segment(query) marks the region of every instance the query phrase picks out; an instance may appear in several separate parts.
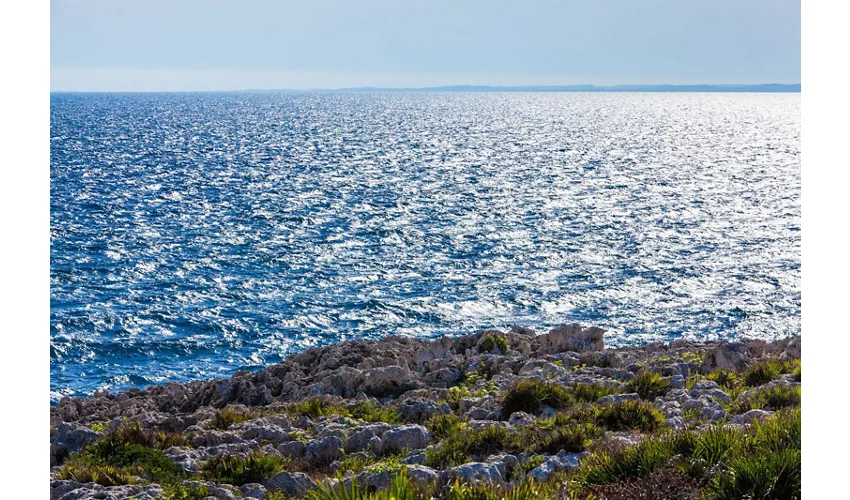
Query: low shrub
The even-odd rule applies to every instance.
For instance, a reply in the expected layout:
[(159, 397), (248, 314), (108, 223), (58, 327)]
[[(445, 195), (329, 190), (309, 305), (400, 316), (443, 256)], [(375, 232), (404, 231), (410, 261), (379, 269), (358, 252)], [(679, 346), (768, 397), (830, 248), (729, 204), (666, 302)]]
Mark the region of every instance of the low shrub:
[(785, 408), (799, 406), (801, 403), (801, 388), (798, 386), (773, 386), (754, 390), (743, 399), (739, 399), (733, 407), (734, 413), (743, 413), (752, 409), (760, 409), (776, 411)]
[(744, 498), (787, 499), (800, 498), (801, 486), (801, 450), (784, 449), (774, 453), (757, 456), (740, 456), (730, 461), (725, 471), (714, 476), (709, 489), (715, 499), (722, 500), (736, 500)]
[(422, 490), (412, 483), (404, 470), (396, 474), (388, 488), (372, 492), (366, 491), (355, 481), (350, 481), (347, 486), (343, 475), (338, 475), (336, 484), (332, 485), (322, 482), (315, 488), (307, 492), (306, 498), (310, 500), (415, 500), (419, 499), (423, 500), (430, 497), (429, 492)]
[(452, 436), (454, 436), (464, 428), (467, 427), (465, 423), (460, 417), (455, 414), (435, 414), (427, 421), (425, 425), (432, 434), (439, 439), (443, 439)]
[(543, 405), (558, 409), (568, 406), (573, 400), (569, 392), (560, 384), (547, 382), (543, 382), (531, 379), (520, 379), (507, 389), (504, 395), (502, 414), (503, 418), (508, 418), (513, 413), (519, 411), (538, 415)]
[(350, 411), (351, 416), (368, 422), (382, 422), (390, 424), (396, 424), (400, 422), (400, 417), (396, 409), (391, 406), (379, 406), (367, 401), (357, 403)]
[(619, 394), (621, 391), (617, 388), (608, 385), (597, 383), (587, 384), (589, 383), (578, 383), (573, 386), (573, 397), (579, 402), (595, 403), (600, 398), (608, 395)]
[(614, 404), (587, 406), (563, 417), (575, 421), (594, 423), (606, 429), (613, 431), (624, 431), (631, 430), (645, 432), (653, 432), (662, 428), (666, 422), (663, 412), (647, 401), (627, 400)]
[(653, 400), (658, 396), (664, 395), (670, 387), (670, 382), (666, 380), (659, 374), (647, 369), (642, 369), (636, 375), (634, 379), (628, 382), (626, 387), (628, 392), (634, 392), (639, 394), (642, 399), (647, 400)]
[(114, 465), (100, 465), (85, 463), (68, 463), (61, 468), (57, 475), (57, 479), (74, 481), (82, 483), (94, 483), (104, 486), (117, 486), (130, 484), (134, 484), (134, 474), (126, 469), (113, 466)]
[(204, 479), (218, 483), (239, 486), (249, 483), (259, 483), (284, 470), (290, 461), (274, 455), (268, 455), (260, 453), (254, 453), (246, 457), (231, 455), (218, 455), (203, 463), (201, 468)]
[(603, 430), (593, 423), (585, 423), (566, 426), (554, 426), (548, 429), (540, 429), (528, 428), (521, 434), (521, 446), (526, 452), (535, 453), (545, 453), (556, 454), (563, 450), (569, 453), (575, 453), (584, 451), (597, 439), (604, 434)]
[[(188, 486), (181, 484), (166, 484), (161, 485), (163, 489), (163, 495), (166, 500), (203, 500), (212, 496), (211, 493), (210, 488), (204, 485)], [(266, 500), (270, 499), (267, 495)]]
[(715, 382), (722, 388), (728, 390), (734, 389), (740, 386), (740, 380), (738, 376), (738, 373), (733, 370), (725, 369), (719, 369), (711, 372), (704, 378)]
[(509, 346), (507, 339), (503, 336), (495, 334), (489, 334), (479, 343), (479, 352), (484, 353), (490, 352), (495, 346), (503, 354), (507, 353)]
[(754, 387), (762, 385), (777, 379), (782, 372), (782, 363), (776, 359), (768, 359), (756, 363), (749, 367), (745, 372), (743, 376), (744, 384), (749, 387)]
[[(350, 416), (349, 409), (342, 403), (325, 397), (317, 396), (300, 401), (296, 403), (292, 403), (286, 406), (284, 412), (295, 417), (305, 416), (312, 418), (325, 417), (335, 415)], [(368, 411), (365, 406), (363, 410), (365, 415)]]
[(218, 411), (216, 415), (212, 420), (210, 425), (215, 429), (222, 430), (227, 430), (232, 425), (252, 419), (252, 416), (246, 413), (240, 412), (231, 407), (226, 407), (223, 409)]

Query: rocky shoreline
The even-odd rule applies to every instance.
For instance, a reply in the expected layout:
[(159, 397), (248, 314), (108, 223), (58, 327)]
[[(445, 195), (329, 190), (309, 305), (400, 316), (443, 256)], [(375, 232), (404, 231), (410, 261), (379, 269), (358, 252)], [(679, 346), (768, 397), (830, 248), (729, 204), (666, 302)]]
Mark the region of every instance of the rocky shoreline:
[(351, 341), (310, 349), (257, 372), (241, 372), (228, 379), (167, 385), (83, 398), (64, 398), (51, 411), (51, 498), (64, 500), (94, 498), (252, 499), (311, 498), (741, 498), (744, 494), (772, 498), (799, 498), (800, 336), (769, 342), (758, 340), (694, 343), (682, 340), (605, 350), (603, 329), (566, 324), (542, 335), (523, 327), (429, 340), (401, 337)]

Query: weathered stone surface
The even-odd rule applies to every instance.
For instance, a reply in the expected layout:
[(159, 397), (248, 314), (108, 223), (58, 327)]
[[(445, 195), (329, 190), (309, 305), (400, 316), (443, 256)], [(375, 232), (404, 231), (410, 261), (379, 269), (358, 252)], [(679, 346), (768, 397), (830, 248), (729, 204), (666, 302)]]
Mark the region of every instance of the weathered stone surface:
[(751, 424), (756, 421), (760, 421), (766, 418), (775, 412), (757, 409), (754, 409), (746, 412), (742, 414), (734, 416), (732, 419), (732, 423), (741, 425), (746, 424)]
[(585, 351), (600, 350), (604, 349), (604, 341), (603, 339), (605, 331), (596, 327), (591, 327), (584, 329), (578, 324), (564, 325), (553, 329), (547, 334), (539, 336), (534, 340), (539, 344), (538, 352), (543, 353), (555, 353), (567, 351), (581, 352)]
[(62, 423), (57, 427), (55, 436), (51, 441), (51, 463), (58, 462), (64, 459), (68, 454), (79, 451), (99, 437), (100, 433), (94, 431), (86, 427), (71, 423)]
[(424, 427), (420, 425), (406, 425), (394, 429), (387, 432), (382, 438), (384, 452), (399, 452), (403, 450), (412, 450), (426, 447), (431, 437), (431, 433)]
[(161, 487), (157, 484), (141, 486), (130, 485), (105, 487), (94, 483), (79, 483), (71, 481), (52, 481), (51, 486), (50, 500), (87, 500), (91, 499), (108, 500), (118, 500), (129, 499), (148, 500), (159, 499), (163, 497), (163, 492)]
[(750, 361), (748, 350), (745, 345), (739, 342), (718, 344), (714, 350), (706, 353), (703, 360), (702, 371), (707, 372), (716, 369), (721, 369), (742, 370)]
[(499, 485), (504, 484), (504, 479), (497, 465), (492, 463), (470, 462), (454, 468), (450, 470), (449, 478), (453, 479), (457, 479), (467, 484), (478, 483), (495, 484)]
[(296, 497), (303, 497), (308, 490), (313, 488), (317, 485), (307, 474), (296, 472), (288, 472), (284, 471), (279, 473), (264, 481), (263, 486), (270, 491), (281, 491), (288, 495)]
[(307, 445), (306, 458), (311, 461), (329, 463), (340, 457), (344, 452), (344, 444), (340, 438), (336, 436), (330, 436), (323, 439), (310, 441)]

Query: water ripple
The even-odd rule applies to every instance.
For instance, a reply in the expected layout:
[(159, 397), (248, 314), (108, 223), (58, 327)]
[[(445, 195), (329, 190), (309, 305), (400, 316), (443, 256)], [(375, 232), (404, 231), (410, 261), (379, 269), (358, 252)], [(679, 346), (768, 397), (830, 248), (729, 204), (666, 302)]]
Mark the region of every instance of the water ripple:
[(800, 97), (790, 94), (231, 94), (53, 94), (51, 100), (51, 397), (217, 376), (278, 361), (290, 352), (333, 341), (393, 334), (437, 336), (517, 323), (543, 328), (569, 320), (608, 327), (612, 344), (677, 338), (782, 337), (800, 331)]

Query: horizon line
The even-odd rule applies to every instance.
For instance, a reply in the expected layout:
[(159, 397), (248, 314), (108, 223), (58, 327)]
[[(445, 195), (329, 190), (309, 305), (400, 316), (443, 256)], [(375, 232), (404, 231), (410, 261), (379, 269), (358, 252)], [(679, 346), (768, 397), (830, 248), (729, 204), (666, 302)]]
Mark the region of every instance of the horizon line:
[(604, 85), (583, 84), (571, 85), (520, 85), (510, 86), (488, 85), (454, 85), (419, 87), (388, 87), (366, 86), (353, 87), (293, 89), (289, 88), (252, 88), (228, 90), (112, 90), (108, 91), (98, 90), (51, 90), (50, 94), (59, 93), (205, 93), (274, 92), (302, 93), (391, 92), (518, 92), (576, 92), (666, 92), (670, 93), (705, 92), (721, 93), (726, 92), (751, 93), (801, 93), (801, 83), (762, 83), (760, 84), (638, 84)]

